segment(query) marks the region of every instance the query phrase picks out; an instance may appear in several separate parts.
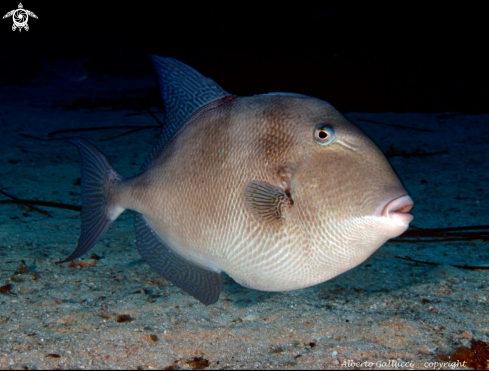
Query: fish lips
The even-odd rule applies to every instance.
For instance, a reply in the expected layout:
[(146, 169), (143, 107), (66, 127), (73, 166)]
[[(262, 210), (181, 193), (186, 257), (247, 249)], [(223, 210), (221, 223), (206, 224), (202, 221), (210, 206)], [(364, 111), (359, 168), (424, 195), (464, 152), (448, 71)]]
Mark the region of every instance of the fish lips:
[(406, 194), (391, 200), (384, 206), (381, 212), (381, 216), (387, 218), (391, 220), (397, 224), (401, 224), (407, 227), (414, 218), (409, 212), (412, 208), (414, 204), (413, 200), (410, 196)]

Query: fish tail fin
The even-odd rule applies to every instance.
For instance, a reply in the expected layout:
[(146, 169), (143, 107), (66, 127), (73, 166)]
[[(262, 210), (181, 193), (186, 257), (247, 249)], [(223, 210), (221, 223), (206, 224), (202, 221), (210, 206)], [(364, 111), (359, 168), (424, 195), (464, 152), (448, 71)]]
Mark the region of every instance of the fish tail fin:
[(94, 146), (85, 140), (80, 138), (63, 138), (62, 140), (73, 144), (77, 147), (81, 157), (81, 181), (82, 203), (81, 218), (82, 224), (81, 233), (76, 250), (70, 256), (59, 263), (71, 261), (81, 256), (90, 250), (104, 235), (112, 223), (125, 209), (116, 203), (119, 184), (124, 180), (112, 167), (104, 155)]

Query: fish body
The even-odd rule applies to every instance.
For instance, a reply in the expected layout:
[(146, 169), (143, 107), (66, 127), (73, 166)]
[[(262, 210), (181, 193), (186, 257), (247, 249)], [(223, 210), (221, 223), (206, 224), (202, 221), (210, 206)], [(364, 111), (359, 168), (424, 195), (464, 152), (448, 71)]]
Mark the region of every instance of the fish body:
[(160, 78), (162, 95), (167, 107), (167, 122), (159, 142), (145, 163), (140, 174), (128, 179), (120, 177), (96, 148), (81, 139), (66, 139), (79, 147), (82, 158), (82, 235), (77, 249), (65, 262), (83, 254), (97, 242), (120, 213), (127, 209), (137, 211), (136, 224), (138, 249), (152, 268), (205, 304), (215, 303), (222, 288), (221, 272), (225, 272), (243, 286), (263, 291), (284, 291), (298, 289), (321, 283), (358, 265), (389, 239), (398, 236), (407, 229), (412, 217), (408, 212), (414, 204), (385, 157), (369, 138), (328, 103), (312, 97), (286, 93), (273, 93), (248, 97), (237, 97), (226, 92), (216, 84), (182, 63), (169, 58), (152, 57)]

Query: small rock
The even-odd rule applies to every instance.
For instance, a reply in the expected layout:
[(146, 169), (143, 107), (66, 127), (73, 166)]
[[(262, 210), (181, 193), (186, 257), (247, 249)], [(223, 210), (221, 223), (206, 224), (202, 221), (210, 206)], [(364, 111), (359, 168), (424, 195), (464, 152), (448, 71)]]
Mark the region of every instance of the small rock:
[(249, 314), (245, 316), (242, 319), (242, 321), (253, 321), (257, 319), (257, 316), (253, 314)]

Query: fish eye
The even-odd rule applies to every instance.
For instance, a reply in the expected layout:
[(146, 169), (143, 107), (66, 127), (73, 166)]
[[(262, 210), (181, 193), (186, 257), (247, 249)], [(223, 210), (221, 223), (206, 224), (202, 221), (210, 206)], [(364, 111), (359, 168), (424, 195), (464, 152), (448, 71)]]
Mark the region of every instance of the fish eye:
[(333, 141), (334, 137), (334, 132), (332, 128), (324, 124), (322, 124), (317, 127), (316, 128), (314, 134), (314, 138), (317, 143), (321, 145), (327, 145)]

